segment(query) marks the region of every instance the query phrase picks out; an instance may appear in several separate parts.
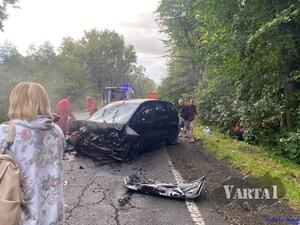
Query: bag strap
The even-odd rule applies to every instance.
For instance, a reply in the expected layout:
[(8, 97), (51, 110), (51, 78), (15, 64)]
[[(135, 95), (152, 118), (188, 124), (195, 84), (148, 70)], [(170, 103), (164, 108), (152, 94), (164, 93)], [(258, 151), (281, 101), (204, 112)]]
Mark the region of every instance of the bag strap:
[(6, 154), (12, 144), (13, 144), (15, 136), (15, 126), (12, 121), (9, 121), (7, 127), (8, 125), (8, 129), (7, 140), (6, 145), (4, 149), (3, 154)]
[(13, 159), (10, 155), (4, 154), (6, 155), (0, 155), (0, 160), (5, 160), (10, 162), (14, 164), (15, 164), (14, 160)]

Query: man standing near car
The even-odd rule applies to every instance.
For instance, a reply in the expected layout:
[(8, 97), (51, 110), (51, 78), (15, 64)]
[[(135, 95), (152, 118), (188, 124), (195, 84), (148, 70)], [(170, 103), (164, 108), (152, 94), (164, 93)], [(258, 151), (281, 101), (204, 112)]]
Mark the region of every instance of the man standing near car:
[(70, 117), (75, 120), (75, 116), (73, 114), (71, 104), (74, 98), (73, 96), (69, 96), (59, 101), (56, 106), (55, 111), (57, 113), (60, 115), (60, 118), (57, 124), (61, 129), (64, 135), (66, 135), (68, 131), (69, 127), (68, 122), (69, 117)]

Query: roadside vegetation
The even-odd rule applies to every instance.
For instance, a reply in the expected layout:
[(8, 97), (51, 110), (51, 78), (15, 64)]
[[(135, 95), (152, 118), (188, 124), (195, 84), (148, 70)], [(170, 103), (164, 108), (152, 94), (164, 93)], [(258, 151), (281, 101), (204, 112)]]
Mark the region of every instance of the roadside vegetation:
[(300, 4), (298, 0), (276, 0), (244, 1), (230, 0), (226, 1), (212, 0), (197, 0), (193, 1), (179, 0), (162, 0), (157, 10), (159, 23), (162, 31), (168, 36), (165, 42), (170, 50), (170, 58), (168, 74), (162, 81), (159, 89), (162, 97), (176, 104), (178, 99), (184, 97), (185, 99), (194, 98), (199, 110), (200, 123), (219, 128), (223, 134), (232, 135), (233, 127), (240, 120), (244, 127), (244, 138), (246, 142), (256, 145), (263, 145), (275, 154), (291, 160), (300, 164)]
[(100, 31), (94, 29), (85, 32), (84, 36), (77, 40), (67, 37), (63, 39), (57, 51), (51, 43), (46, 42), (39, 46), (32, 45), (28, 47), (26, 55), (22, 55), (12, 43), (7, 42), (0, 46), (0, 121), (7, 120), (6, 115), (8, 110), (10, 90), (17, 84), (22, 81), (31, 81), (41, 83), (47, 90), (53, 108), (58, 100), (66, 96), (71, 95), (75, 96), (75, 101), (73, 105), (77, 109), (81, 109), (85, 107), (85, 96), (91, 96), (98, 100), (100, 99), (102, 88), (106, 86), (119, 86), (124, 82), (128, 82), (135, 92), (135, 96), (143, 96), (148, 92), (156, 90), (156, 85), (154, 81), (145, 76), (145, 69), (137, 64), (136, 55), (133, 45), (125, 45), (123, 36), (113, 31), (106, 30)]
[[(300, 69), (300, 4), (298, 0), (224, 1), (214, 0), (197, 0), (193, 1), (179, 0), (162, 0), (157, 10), (158, 20), (162, 30), (167, 36), (165, 43), (169, 48), (170, 58), (168, 74), (162, 81), (159, 90), (162, 97), (177, 104), (178, 99), (183, 98), (187, 100), (194, 99), (198, 109), (198, 118), (203, 125), (218, 129), (213, 135), (207, 136), (202, 134), (202, 128), (196, 131), (208, 149), (216, 154), (219, 158), (228, 160), (235, 167), (258, 178), (263, 174), (269, 173), (283, 182), (286, 192), (285, 197), (293, 208), (300, 209)], [(234, 137), (234, 126), (240, 121), (244, 128), (243, 138), (245, 142), (235, 142)]]
[(201, 126), (195, 130), (195, 135), (199, 136), (207, 150), (212, 152), (220, 159), (225, 159), (233, 166), (242, 172), (246, 175), (251, 175), (256, 178), (257, 178), (260, 183), (260, 178), (266, 174), (271, 174), (272, 180), (263, 180), (264, 184), (268, 184), (268, 182), (272, 185), (273, 179), (279, 179), (283, 185), (286, 193), (284, 197), (288, 202), (291, 207), (300, 210), (300, 165), (296, 164), (289, 160), (284, 159), (271, 153), (272, 151), (267, 150), (263, 147), (259, 146), (254, 146), (241, 141), (237, 141), (217, 131), (213, 131), (210, 135), (203, 134)]
[(8, 18), (7, 9), (7, 8), (11, 6), (13, 7), (17, 7), (17, 3), (20, 1), (17, 0), (2, 0), (0, 3), (0, 30), (3, 31), (3, 27), (4, 27), (3, 21), (4, 21)]

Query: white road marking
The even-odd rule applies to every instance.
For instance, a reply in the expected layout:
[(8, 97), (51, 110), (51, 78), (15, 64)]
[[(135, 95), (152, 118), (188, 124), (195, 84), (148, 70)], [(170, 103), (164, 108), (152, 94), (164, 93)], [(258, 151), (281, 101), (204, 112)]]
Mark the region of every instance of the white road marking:
[[(192, 219), (195, 225), (205, 225), (204, 219), (203, 218), (197, 206), (194, 201), (190, 200), (186, 200), (185, 202), (188, 210), (190, 213)], [(178, 171), (174, 168), (172, 163), (165, 148), (164, 147), (165, 152), (166, 152), (169, 164), (171, 166), (173, 174), (177, 183), (183, 183), (183, 179)]]

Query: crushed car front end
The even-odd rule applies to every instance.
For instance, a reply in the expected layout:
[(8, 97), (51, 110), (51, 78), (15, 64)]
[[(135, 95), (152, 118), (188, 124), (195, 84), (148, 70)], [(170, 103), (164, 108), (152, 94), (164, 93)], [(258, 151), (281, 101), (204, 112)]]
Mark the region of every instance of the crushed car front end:
[(73, 127), (74, 125), (79, 130), (78, 137), (74, 145), (77, 152), (90, 157), (95, 158), (112, 158), (116, 160), (123, 161), (127, 160), (132, 154), (134, 150), (134, 146), (137, 139), (138, 139), (139, 135), (126, 124), (119, 124), (105, 123), (86, 121), (80, 121), (74, 121)]

